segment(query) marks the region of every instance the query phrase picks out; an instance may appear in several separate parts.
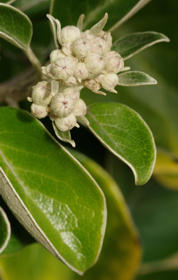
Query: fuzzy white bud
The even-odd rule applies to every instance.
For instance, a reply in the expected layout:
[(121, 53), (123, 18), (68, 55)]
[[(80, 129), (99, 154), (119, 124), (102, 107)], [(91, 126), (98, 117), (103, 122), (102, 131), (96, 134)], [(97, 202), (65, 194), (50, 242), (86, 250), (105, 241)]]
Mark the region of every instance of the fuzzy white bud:
[(47, 110), (47, 106), (44, 106), (38, 105), (34, 103), (31, 105), (31, 112), (35, 117), (40, 119), (46, 117), (48, 114)]
[(63, 95), (69, 95), (72, 101), (73, 100), (77, 102), (78, 98), (79, 100), (80, 94), (79, 90), (78, 90), (74, 87), (68, 87), (70, 88), (65, 88), (63, 91)]
[(71, 98), (69, 94), (58, 93), (52, 98), (51, 103), (51, 112), (56, 116), (61, 118), (64, 117), (68, 116), (74, 110), (76, 102), (75, 100)]
[(65, 57), (63, 58), (61, 57), (52, 64), (50, 68), (51, 73), (53, 78), (57, 80), (66, 80), (71, 76), (73, 76), (75, 70), (76, 60), (75, 58), (71, 57)]
[(37, 85), (33, 86), (32, 91), (32, 100), (35, 104), (43, 106), (48, 105), (50, 105), (49, 104), (51, 100), (51, 91), (50, 84), (46, 81), (41, 81), (43, 82), (38, 82)]
[(104, 56), (105, 64), (105, 68), (107, 72), (116, 73), (118, 73), (124, 66), (124, 62), (122, 58), (118, 53), (114, 51), (109, 51), (111, 52), (107, 52)]
[(101, 87), (99, 82), (94, 79), (89, 79), (91, 80), (86, 80), (84, 84), (85, 86), (86, 87), (92, 91), (96, 93), (98, 92)]
[(76, 104), (75, 107), (74, 111), (73, 112), (74, 115), (78, 117), (79, 116), (84, 116), (86, 114), (87, 108), (85, 102), (81, 99), (79, 99)]
[(114, 89), (117, 84), (118, 84), (118, 79), (119, 81), (117, 74), (111, 73), (107, 73), (105, 74), (101, 74), (98, 78), (99, 82), (100, 82), (102, 87), (107, 90), (111, 92), (117, 93), (118, 92)]
[(101, 37), (97, 37), (92, 41), (91, 48), (91, 52), (97, 53), (102, 55), (103, 54), (105, 53), (106, 47), (106, 43)]
[(52, 63), (56, 61), (58, 59), (62, 57), (66, 57), (66, 56), (61, 50), (57, 49), (57, 50), (52, 51), (50, 55), (50, 62)]
[(79, 80), (83, 80), (87, 78), (88, 76), (88, 70), (85, 65), (85, 63), (80, 62), (78, 63), (77, 63), (75, 67), (75, 71), (74, 73), (75, 77)]
[(91, 47), (91, 44), (89, 39), (85, 38), (81, 38), (77, 39), (77, 40), (73, 42), (73, 46), (72, 48), (75, 55), (80, 59), (87, 56), (90, 51)]
[(62, 28), (61, 32), (61, 36), (62, 44), (71, 43), (77, 39), (81, 36), (81, 32), (80, 32), (79, 28), (78, 28), (75, 26), (67, 26), (63, 28)]
[(86, 67), (90, 73), (91, 72), (93, 74), (100, 74), (102, 70), (103, 70), (105, 66), (105, 62), (103, 58), (100, 54), (94, 53), (90, 53), (84, 60)]
[(112, 37), (110, 32), (101, 31), (97, 36), (98, 37), (102, 38), (106, 43), (106, 47), (105, 52), (106, 52), (110, 51), (112, 44)]
[(66, 131), (71, 130), (74, 126), (79, 127), (77, 123), (76, 117), (72, 114), (68, 115), (67, 117), (63, 118), (56, 118), (55, 120), (55, 124), (57, 128), (61, 131)]

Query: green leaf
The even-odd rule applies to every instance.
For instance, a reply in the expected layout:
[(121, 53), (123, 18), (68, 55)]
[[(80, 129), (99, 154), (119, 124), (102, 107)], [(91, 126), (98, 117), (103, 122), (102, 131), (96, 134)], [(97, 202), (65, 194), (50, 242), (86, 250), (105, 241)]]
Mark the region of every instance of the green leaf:
[[(124, 0), (105, 1), (103, 4), (103, 0), (97, 0), (99, 1), (92, 0), (86, 3), (85, 1), (78, 1), (68, 0), (67, 6), (65, 0), (59, 1), (55, 0), (51, 0), (50, 13), (52, 15), (56, 18), (59, 19), (63, 27), (67, 25), (76, 25), (78, 19), (81, 14), (85, 14), (84, 25), (84, 29), (89, 28), (103, 18), (104, 14), (108, 12), (109, 18), (108, 22), (106, 26), (106, 30), (112, 27), (112, 30), (116, 28), (149, 2), (149, 0), (130, 0), (128, 3)], [(116, 25), (113, 27), (111, 26)]]
[(150, 85), (157, 84), (157, 81), (153, 78), (147, 74), (139, 71), (127, 71), (129, 72), (124, 72), (118, 75), (119, 80), (118, 85), (123, 86), (133, 86)]
[(99, 103), (93, 105), (89, 107), (89, 111), (87, 117), (90, 123), (89, 127), (92, 132), (106, 148), (123, 161), (131, 168), (134, 174), (135, 178), (135, 183), (139, 185), (146, 183), (149, 179), (152, 173), (155, 161), (155, 146), (152, 134), (148, 127), (141, 117), (134, 111), (128, 107), (124, 105), (116, 103)]
[(31, 235), (53, 254), (75, 271), (81, 274), (96, 262), (102, 245), (105, 230), (106, 216), (106, 211), (105, 200), (102, 192), (96, 183), (86, 170), (61, 146), (51, 137), (40, 123), (29, 114), (20, 110), (5, 107), (0, 109), (0, 118), (4, 120), (1, 125), (0, 140), (0, 166), (2, 167), (1, 174), (1, 195), (11, 210)]
[(3, 252), (7, 245), (9, 241), (11, 233), (11, 229), (10, 224), (8, 218), (5, 213), (3, 209), (2, 208), (1, 206), (0, 209), (0, 255)]
[(124, 60), (128, 59), (141, 51), (157, 43), (162, 42), (168, 42), (170, 41), (168, 37), (161, 33), (153, 32), (147, 31), (149, 32), (139, 32), (131, 34), (121, 38), (114, 43), (112, 47), (112, 49), (120, 54)]
[[(73, 153), (77, 158), (85, 167), (95, 179), (102, 189), (105, 195), (107, 203), (108, 215), (108, 219), (105, 237), (103, 247), (100, 258), (93, 268), (90, 269), (85, 275), (85, 280), (91, 280), (95, 279), (100, 280), (107, 279), (118, 280), (126, 280), (133, 279), (137, 271), (138, 267), (140, 263), (141, 255), (141, 249), (139, 237), (136, 229), (131, 218), (130, 213), (124, 199), (119, 187), (109, 174), (95, 162), (85, 156), (74, 151)], [(77, 276), (75, 279), (79, 279)]]
[(24, 50), (28, 49), (31, 40), (32, 34), (32, 25), (30, 19), (23, 13), (19, 10), (9, 5), (0, 3), (0, 37), (8, 41), (17, 47)]

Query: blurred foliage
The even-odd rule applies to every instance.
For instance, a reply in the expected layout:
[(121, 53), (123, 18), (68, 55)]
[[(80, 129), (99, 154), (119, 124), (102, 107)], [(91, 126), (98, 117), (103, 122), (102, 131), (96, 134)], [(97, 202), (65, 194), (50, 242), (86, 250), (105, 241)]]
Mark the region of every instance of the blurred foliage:
[[(73, 136), (80, 151), (87, 154), (102, 165), (114, 178), (120, 187), (131, 212), (134, 221), (140, 234), (141, 242), (143, 249), (143, 257), (136, 280), (174, 280), (178, 278), (178, 262), (176, 258), (170, 266), (170, 257), (178, 252), (178, 195), (177, 191), (178, 185), (178, 113), (178, 95), (177, 72), (178, 57), (177, 50), (178, 46), (177, 27), (178, 1), (172, 0), (168, 1), (152, 0), (144, 9), (140, 11), (113, 33), (115, 40), (119, 37), (127, 35), (133, 32), (146, 31), (156, 31), (166, 34), (170, 39), (170, 43), (157, 45), (137, 55), (129, 60), (128, 65), (132, 65), (132, 70), (143, 70), (158, 80), (158, 85), (150, 87), (130, 88), (118, 87), (118, 95), (108, 94), (104, 101), (116, 101), (127, 105), (139, 112), (150, 127), (154, 135), (159, 152), (155, 170), (155, 176), (143, 187), (134, 187), (134, 179), (130, 170), (119, 160), (110, 155), (93, 136), (84, 127), (79, 131), (73, 130)], [(0, 257), (0, 268), (3, 280), (30, 279), (36, 280), (43, 279), (55, 280), (59, 279), (66, 280), (76, 279), (77, 276), (40, 246), (36, 244), (27, 247), (18, 253), (10, 257)], [(47, 12), (47, 1), (43, 1), (45, 5), (37, 10), (23, 8), (34, 22), (34, 35), (32, 39), (32, 46), (37, 55), (43, 60), (48, 58), (48, 53), (54, 48), (48, 22), (44, 15), (44, 11)], [(24, 55), (18, 50), (1, 40), (1, 69), (3, 69), (0, 79), (3, 81), (24, 69), (29, 64)], [(103, 101), (103, 97), (94, 95), (90, 92), (85, 92), (85, 98), (83, 92), (83, 97), (88, 104), (98, 101)], [(100, 270), (104, 271), (105, 267), (100, 267), (95, 274), (97, 280)], [(16, 0), (16, 6), (20, 8), (23, 1)], [(108, 276), (101, 280), (114, 280)], [(119, 280), (127, 279), (118, 276)], [(144, 269), (147, 264), (149, 269)], [(135, 279), (130, 275), (130, 280)], [(117, 265), (113, 260), (113, 266)], [(84, 275), (83, 279), (89, 279)], [(38, 37), (40, 32), (40, 42)], [(36, 16), (40, 13), (40, 17)]]

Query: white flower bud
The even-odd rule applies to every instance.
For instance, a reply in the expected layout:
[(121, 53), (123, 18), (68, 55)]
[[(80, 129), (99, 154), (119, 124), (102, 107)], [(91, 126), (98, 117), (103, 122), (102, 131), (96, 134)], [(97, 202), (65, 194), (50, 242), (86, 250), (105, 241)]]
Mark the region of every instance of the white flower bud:
[(107, 73), (105, 74), (101, 74), (98, 78), (99, 82), (100, 82), (102, 87), (107, 90), (111, 92), (117, 93), (118, 92), (114, 89), (115, 87), (118, 83), (118, 78), (117, 74), (111, 73)]
[(122, 58), (118, 53), (114, 51), (109, 51), (111, 52), (107, 52), (104, 56), (105, 64), (105, 68), (107, 72), (116, 73), (118, 73), (124, 66), (124, 62)]
[(62, 57), (66, 57), (66, 56), (61, 50), (57, 49), (57, 50), (52, 51), (50, 55), (50, 62), (52, 63), (56, 61), (58, 59)]
[(90, 30), (88, 30), (84, 32), (81, 36), (81, 38), (89, 40), (90, 42), (96, 37), (94, 35), (90, 33)]
[(106, 43), (106, 47), (105, 52), (106, 52), (110, 51), (112, 44), (112, 37), (110, 32), (101, 31), (97, 36), (98, 37), (102, 38)]
[(79, 28), (78, 28), (75, 26), (67, 26), (63, 28), (62, 28), (61, 32), (61, 36), (62, 44), (71, 43), (77, 39), (81, 36), (81, 32), (80, 32)]
[(65, 43), (67, 44), (63, 44), (62, 47), (62, 52), (67, 56), (71, 56), (72, 54), (72, 44), (70, 43)]
[(76, 64), (75, 69), (75, 70), (74, 74), (76, 78), (80, 81), (86, 79), (88, 76), (88, 70), (85, 65), (85, 63), (80, 62)]
[(47, 106), (41, 106), (34, 103), (31, 105), (31, 112), (35, 117), (40, 119), (46, 117), (48, 114), (47, 110)]
[(81, 99), (79, 99), (76, 104), (75, 107), (74, 111), (73, 112), (74, 115), (78, 117), (79, 116), (84, 116), (86, 114), (87, 108), (85, 102)]
[(36, 86), (33, 87), (32, 92), (32, 100), (35, 104), (43, 106), (48, 105), (49, 105), (49, 104), (51, 100), (51, 91), (50, 84), (46, 81), (41, 81), (43, 82), (38, 82)]
[(74, 110), (76, 102), (75, 100), (71, 98), (69, 94), (58, 93), (52, 98), (51, 103), (51, 112), (56, 116), (61, 118), (64, 117), (68, 116)]
[(90, 51), (91, 47), (91, 44), (89, 39), (85, 38), (81, 38), (77, 39), (77, 40), (73, 42), (73, 46), (72, 48), (75, 55), (80, 59), (87, 56)]
[(70, 86), (76, 86), (78, 83), (77, 79), (75, 78), (77, 77), (71, 76), (66, 80), (65, 81), (65, 85)]
[(77, 102), (80, 96), (80, 94), (79, 90), (78, 90), (74, 87), (68, 87), (70, 88), (65, 88), (63, 91), (63, 95), (69, 95), (71, 99), (75, 101), (76, 102)]
[(89, 79), (91, 80), (86, 80), (84, 83), (85, 87), (86, 87), (92, 91), (97, 93), (98, 91), (101, 87), (99, 82), (93, 79)]
[(105, 65), (105, 63), (102, 56), (96, 53), (90, 53), (84, 60), (86, 67), (88, 70), (90, 72), (94, 74), (100, 74), (103, 69), (104, 69)]
[(53, 63), (50, 69), (52, 74), (52, 77), (55, 79), (60, 80), (66, 80), (71, 76), (73, 76), (75, 70), (76, 60), (75, 58), (71, 57), (66, 57), (64, 58), (60, 58)]
[(68, 115), (67, 117), (63, 118), (56, 118), (55, 120), (55, 124), (57, 128), (61, 131), (66, 131), (71, 130), (74, 126), (79, 127), (79, 125), (77, 123), (76, 117), (72, 114)]
[(43, 74), (47, 75), (47, 76), (51, 77), (51, 70), (52, 64), (47, 65), (45, 68), (45, 66), (41, 68)]
[(97, 37), (92, 41), (91, 48), (91, 52), (97, 53), (102, 55), (103, 54), (105, 53), (106, 47), (106, 43), (102, 38), (98, 37)]

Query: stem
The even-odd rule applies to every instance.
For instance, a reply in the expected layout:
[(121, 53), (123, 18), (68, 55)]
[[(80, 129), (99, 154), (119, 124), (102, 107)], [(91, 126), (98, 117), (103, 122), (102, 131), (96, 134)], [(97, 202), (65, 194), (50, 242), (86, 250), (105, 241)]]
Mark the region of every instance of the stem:
[(36, 69), (39, 79), (41, 79), (42, 74), (41, 69), (41, 64), (37, 57), (36, 56), (33, 52), (31, 48), (29, 46), (29, 48), (24, 50), (24, 52), (28, 58), (29, 60), (32, 64), (35, 69)]

